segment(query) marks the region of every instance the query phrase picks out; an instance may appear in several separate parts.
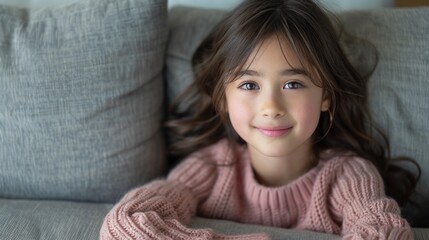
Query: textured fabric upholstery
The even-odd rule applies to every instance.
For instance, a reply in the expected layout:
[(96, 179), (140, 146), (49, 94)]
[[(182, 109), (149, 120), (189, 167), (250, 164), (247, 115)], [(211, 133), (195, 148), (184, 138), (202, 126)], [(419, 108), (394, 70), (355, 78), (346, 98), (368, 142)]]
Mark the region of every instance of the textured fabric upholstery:
[(0, 199), (0, 239), (9, 240), (32, 240), (36, 239), (51, 240), (93, 240), (98, 239), (99, 230), (101, 226), (102, 220), (112, 206), (108, 204), (82, 203), (73, 202), (51, 201), (27, 200), (12, 200)]
[(331, 234), (314, 232), (315, 231), (307, 231), (292, 229), (285, 229), (266, 226), (246, 224), (242, 224), (230, 221), (214, 219), (210, 219), (197, 217), (192, 220), (191, 225), (192, 228), (205, 228), (209, 227), (217, 232), (221, 233), (238, 235), (239, 234), (259, 233), (263, 232), (267, 234), (272, 240), (278, 240), (282, 239), (293, 240), (337, 240), (341, 239), (339, 236)]
[(164, 173), (165, 162), (163, 141), (160, 128), (163, 110), (163, 85), (162, 72), (166, 39), (167, 2), (159, 0), (87, 0), (68, 5), (30, 10), (0, 6), (0, 198), (59, 199), (107, 202), (115, 201), (130, 189)]

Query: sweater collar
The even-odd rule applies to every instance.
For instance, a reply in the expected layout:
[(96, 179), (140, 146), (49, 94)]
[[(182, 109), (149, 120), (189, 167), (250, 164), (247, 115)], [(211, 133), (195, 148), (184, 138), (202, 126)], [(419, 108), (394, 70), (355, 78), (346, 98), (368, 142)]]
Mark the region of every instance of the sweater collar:
[(255, 204), (264, 209), (282, 209), (297, 206), (295, 207), (302, 206), (303, 203), (307, 203), (311, 197), (312, 192), (315, 179), (320, 169), (326, 161), (321, 159), (318, 164), (302, 176), (286, 185), (278, 187), (268, 187), (261, 184), (257, 181), (250, 162), (250, 157), (247, 148), (243, 147), (241, 156), (242, 156), (241, 162), (243, 171), (244, 171), (245, 192), (248, 198), (252, 203), (252, 205)]

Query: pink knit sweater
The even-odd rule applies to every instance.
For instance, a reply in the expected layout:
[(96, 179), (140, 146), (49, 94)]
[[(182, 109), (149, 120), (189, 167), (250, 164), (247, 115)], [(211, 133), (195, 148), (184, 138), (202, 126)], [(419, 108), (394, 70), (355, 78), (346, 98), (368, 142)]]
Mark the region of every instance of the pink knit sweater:
[(246, 147), (238, 149), (239, 160), (234, 159), (231, 149), (226, 140), (223, 140), (194, 154), (175, 168), (165, 180), (157, 180), (129, 192), (106, 216), (100, 234), (100, 239), (269, 239), (263, 233), (250, 235), (228, 236), (216, 233), (209, 229), (192, 229), (185, 227), (194, 215), (210, 218), (230, 220), (239, 222), (266, 225), (287, 228), (303, 229), (342, 235), (344, 239), (413, 239), (412, 232), (407, 222), (401, 218), (399, 208), (393, 199), (386, 198), (381, 178), (375, 167), (367, 161), (356, 157), (346, 156), (337, 156), (326, 159), (327, 153), (323, 153), (317, 166), (293, 182), (281, 187), (273, 188), (262, 186), (255, 180)]

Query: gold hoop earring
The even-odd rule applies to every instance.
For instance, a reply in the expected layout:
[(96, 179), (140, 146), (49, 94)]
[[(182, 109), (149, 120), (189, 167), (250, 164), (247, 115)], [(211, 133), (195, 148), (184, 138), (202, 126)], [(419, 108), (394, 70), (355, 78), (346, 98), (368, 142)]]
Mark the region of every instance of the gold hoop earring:
[(323, 136), (318, 140), (315, 143), (322, 141), (328, 134), (330, 131), (332, 127), (333, 123), (333, 117), (334, 117), (331, 111), (330, 110), (329, 108), (327, 111), (329, 115), (329, 122), (330, 120), (329, 126), (327, 130)]

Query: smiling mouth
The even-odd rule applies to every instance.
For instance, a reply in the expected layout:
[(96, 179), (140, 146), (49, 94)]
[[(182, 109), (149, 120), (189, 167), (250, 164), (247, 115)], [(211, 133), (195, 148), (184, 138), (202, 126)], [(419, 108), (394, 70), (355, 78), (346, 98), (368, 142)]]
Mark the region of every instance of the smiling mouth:
[(284, 128), (257, 128), (259, 127), (255, 128), (264, 135), (270, 137), (279, 137), (285, 135), (291, 131), (292, 127)]

